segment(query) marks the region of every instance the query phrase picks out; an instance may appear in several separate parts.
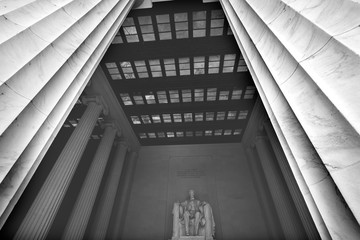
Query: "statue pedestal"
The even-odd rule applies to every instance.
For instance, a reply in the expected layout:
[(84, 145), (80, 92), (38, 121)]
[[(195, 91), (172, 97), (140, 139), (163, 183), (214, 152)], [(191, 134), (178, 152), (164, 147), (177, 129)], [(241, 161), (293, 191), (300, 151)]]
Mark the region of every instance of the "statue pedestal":
[(178, 240), (205, 240), (205, 236), (180, 236), (182, 237), (178, 238)]

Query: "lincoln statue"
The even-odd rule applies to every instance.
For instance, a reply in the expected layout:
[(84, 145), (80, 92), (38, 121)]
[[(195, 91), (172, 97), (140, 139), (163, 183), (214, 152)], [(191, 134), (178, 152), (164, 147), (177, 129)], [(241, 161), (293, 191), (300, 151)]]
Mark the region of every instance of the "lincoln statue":
[(212, 240), (215, 232), (215, 225), (213, 217), (212, 210), (211, 206), (207, 202), (196, 199), (194, 190), (189, 190), (189, 199), (182, 202), (175, 202), (173, 210), (173, 233), (172, 240), (182, 239), (181, 236), (200, 236), (196, 239)]

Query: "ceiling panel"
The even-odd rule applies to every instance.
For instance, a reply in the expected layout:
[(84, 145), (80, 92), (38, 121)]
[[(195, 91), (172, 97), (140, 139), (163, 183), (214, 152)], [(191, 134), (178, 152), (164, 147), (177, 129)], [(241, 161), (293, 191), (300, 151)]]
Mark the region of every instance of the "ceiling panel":
[(151, 9), (132, 10), (126, 19), (101, 62), (101, 66), (139, 140), (142, 145), (181, 144), (235, 142), (240, 142), (257, 96), (256, 90), (243, 57), (238, 48), (227, 21), (219, 3), (204, 3), (195, 0), (187, 1), (175, 1), (154, 3)]

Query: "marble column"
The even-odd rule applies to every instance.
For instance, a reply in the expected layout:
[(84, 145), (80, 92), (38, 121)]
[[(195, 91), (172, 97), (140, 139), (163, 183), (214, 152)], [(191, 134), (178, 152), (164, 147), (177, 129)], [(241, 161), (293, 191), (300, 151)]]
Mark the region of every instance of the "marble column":
[(79, 162), (84, 151), (97, 120), (101, 113), (103, 108), (98, 98), (89, 98), (83, 101), (89, 103), (82, 117), (61, 153), (39, 192), (33, 203), (21, 224), (15, 236), (15, 239), (45, 239), (55, 217)]
[[(359, 171), (359, 161), (360, 139), (358, 134), (359, 112), (355, 99), (359, 99), (359, 83), (356, 79), (360, 70), (357, 66), (359, 61), (358, 34), (359, 5), (353, 1), (322, 1), (318, 2), (308, 1), (271, 1), (245, 0), (241, 1), (227, 0), (220, 0), (224, 10), (271, 121), (288, 158), (293, 160), (299, 168), (313, 199), (332, 238), (355, 239), (360, 237), (360, 227), (354, 216), (359, 215), (359, 205), (355, 199), (359, 199), (360, 192), (359, 188), (360, 180), (357, 176)], [(326, 239), (326, 231), (319, 230), (320, 236)], [(337, 12), (335, 18), (330, 12)]]
[(317, 219), (319, 223), (318, 229), (319, 228), (323, 229), (321, 230), (327, 232), (327, 238), (331, 238), (326, 228), (324, 230), (323, 227), (325, 226), (320, 214), (317, 208), (313, 213), (313, 217), (310, 213), (308, 209), (302, 193), (299, 188), (295, 179), (292, 171), (287, 161), (287, 159), (284, 153), (273, 129), (271, 125), (270, 121), (264, 121), (264, 128), (267, 134), (278, 164), (280, 168), (283, 175), (292, 198), (303, 225), (307, 234), (308, 239), (319, 239), (320, 236), (314, 223), (313, 218)]
[(133, 4), (135, 0), (111, 0), (45, 1), (36, 0), (32, 1), (1, 1), (0, 22), (1, 27), (0, 44), (0, 136), (0, 228), (12, 210), (72, 108), (87, 84), (90, 78)]
[(116, 148), (116, 152), (113, 161), (108, 179), (106, 183), (105, 188), (101, 197), (98, 210), (94, 221), (90, 231), (91, 231), (90, 238), (98, 240), (105, 239), (110, 220), (111, 215), (114, 205), (116, 195), (118, 188), (123, 166), (128, 146), (123, 142), (118, 142)]
[(117, 131), (112, 123), (106, 123), (103, 125), (105, 129), (104, 133), (93, 159), (79, 194), (72, 212), (70, 216), (64, 231), (62, 239), (83, 239), (84, 235), (95, 201), (103, 176), (109, 157)]
[(117, 195), (118, 207), (113, 209), (118, 210), (114, 214), (111, 230), (109, 233), (109, 239), (117, 239), (121, 238), (121, 234), (124, 223), (127, 208), (130, 197), (133, 178), (135, 171), (138, 156), (137, 152), (131, 151), (127, 156), (126, 163), (123, 170), (124, 178), (121, 178), (122, 182), (120, 184), (121, 189), (119, 189), (118, 196)]
[(280, 239), (284, 239), (284, 235), (278, 220), (278, 215), (275, 210), (274, 204), (272, 200), (271, 196), (267, 188), (266, 180), (264, 178), (258, 158), (255, 153), (255, 149), (252, 147), (246, 147), (246, 153), (250, 169), (251, 169), (253, 180), (255, 187), (259, 200), (264, 217), (264, 221), (268, 230), (267, 238), (275, 240)]
[(277, 212), (284, 234), (285, 239), (305, 239), (306, 237), (300, 227), (301, 223), (293, 206), (291, 203), (292, 199), (288, 195), (287, 189), (282, 177), (281, 177), (276, 165), (276, 160), (273, 155), (270, 144), (267, 137), (263, 136), (257, 136), (255, 140), (256, 151), (257, 151), (262, 168)]

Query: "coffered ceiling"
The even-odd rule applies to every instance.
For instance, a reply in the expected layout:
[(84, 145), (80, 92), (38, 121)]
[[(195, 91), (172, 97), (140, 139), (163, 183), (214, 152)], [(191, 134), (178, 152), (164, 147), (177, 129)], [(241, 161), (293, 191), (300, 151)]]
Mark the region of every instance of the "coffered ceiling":
[(101, 62), (101, 66), (123, 109), (133, 129), (142, 145), (181, 144), (227, 142), (239, 142), (247, 125), (257, 94), (251, 77), (219, 3), (204, 3), (195, 0), (187, 1), (182, 0), (176, 1), (154, 3), (153, 8), (132, 10), (126, 19)]

